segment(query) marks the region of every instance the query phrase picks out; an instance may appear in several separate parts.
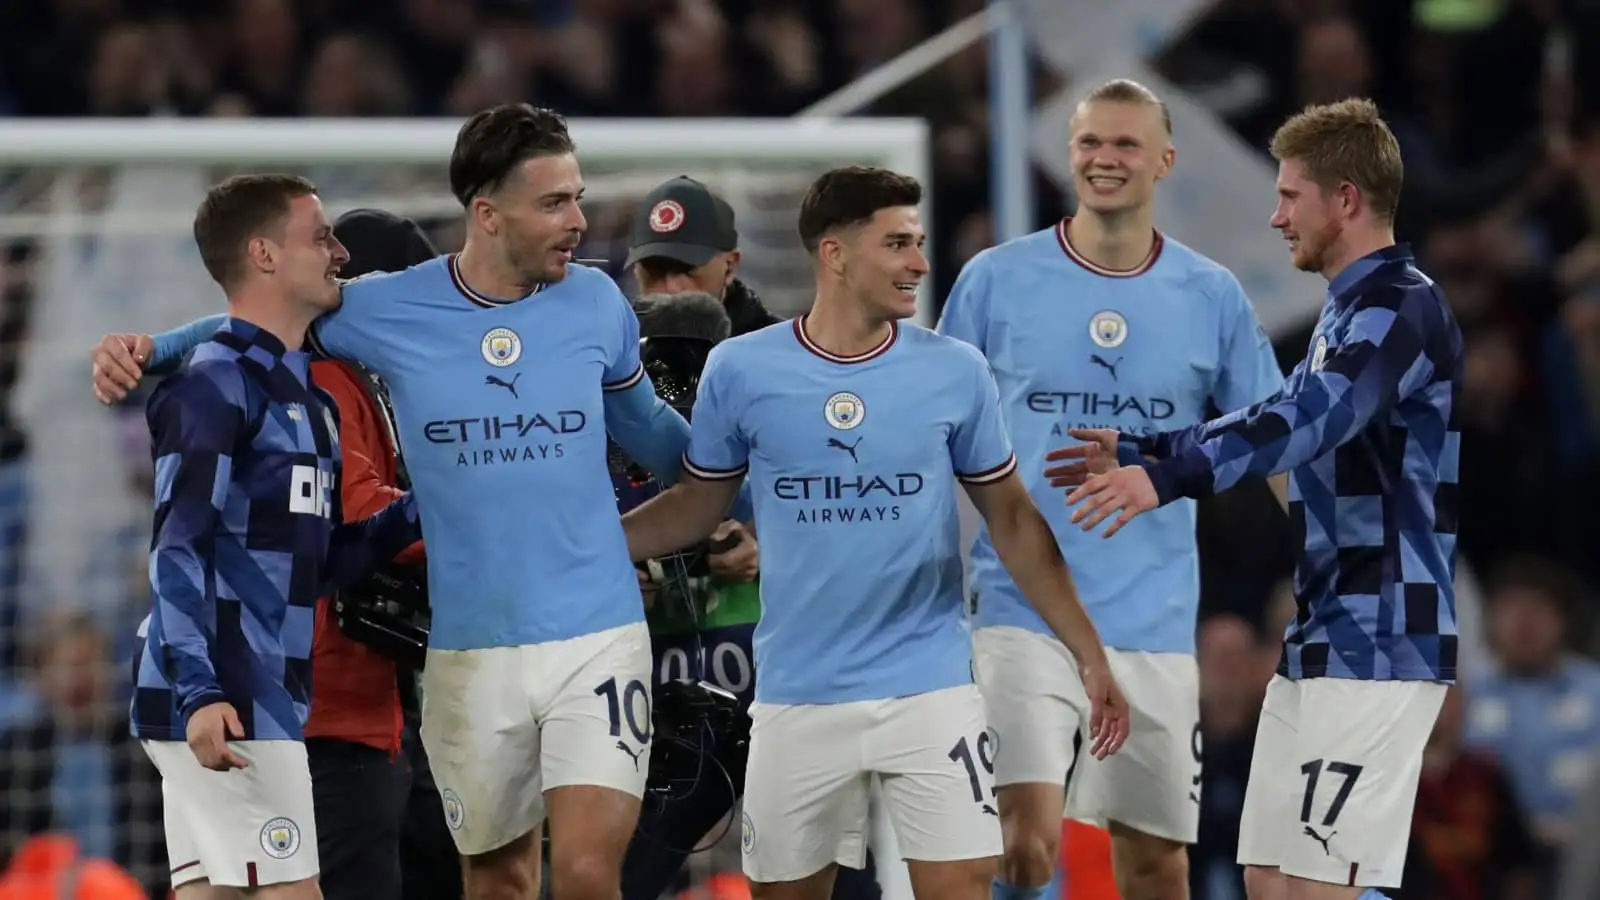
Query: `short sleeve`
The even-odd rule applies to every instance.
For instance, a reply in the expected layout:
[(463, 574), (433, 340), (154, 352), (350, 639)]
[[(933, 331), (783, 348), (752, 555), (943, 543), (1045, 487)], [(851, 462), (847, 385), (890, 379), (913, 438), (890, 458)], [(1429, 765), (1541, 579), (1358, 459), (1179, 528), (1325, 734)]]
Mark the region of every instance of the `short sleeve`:
[(620, 290), (609, 278), (604, 278), (602, 304), (602, 308), (607, 310), (603, 324), (608, 330), (610, 337), (602, 387), (606, 391), (626, 390), (639, 383), (645, 376), (640, 356), (640, 327), (637, 315)]
[(998, 481), (1010, 475), (1016, 468), (1016, 461), (1005, 425), (1000, 403), (998, 388), (988, 367), (974, 348), (963, 348), (968, 371), (968, 389), (964, 398), (964, 410), (949, 438), (949, 445), (952, 467), (958, 479), (967, 484), (984, 484)]
[(1221, 364), (1211, 397), (1221, 411), (1226, 412), (1246, 407), (1266, 399), (1283, 386), (1284, 379), (1270, 340), (1237, 279), (1231, 273), (1223, 272), (1217, 300), (1223, 307)]
[(317, 317), (308, 333), (308, 344), (322, 358), (349, 361), (379, 367), (379, 358), (387, 342), (382, 329), (382, 319), (379, 314), (385, 302), (383, 286), (389, 273), (374, 272), (342, 283), (340, 307)]
[(720, 480), (742, 477), (748, 469), (749, 448), (738, 422), (739, 416), (734, 378), (723, 345), (713, 349), (703, 370), (692, 412), (690, 445), (684, 456), (684, 468), (687, 473), (703, 480)]
[(988, 254), (980, 254), (968, 262), (963, 268), (946, 300), (937, 325), (939, 333), (963, 341), (986, 353), (987, 322), (990, 298), (989, 300)]

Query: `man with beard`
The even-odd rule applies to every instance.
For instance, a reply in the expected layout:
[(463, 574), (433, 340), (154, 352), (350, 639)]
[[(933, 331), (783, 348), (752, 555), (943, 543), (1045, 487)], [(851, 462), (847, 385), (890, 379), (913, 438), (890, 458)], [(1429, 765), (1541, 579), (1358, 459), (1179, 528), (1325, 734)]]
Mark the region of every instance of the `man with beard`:
[(1106, 538), (1142, 514), (1183, 497), (1198, 498), (1280, 472), (1290, 473), (1290, 519), (1301, 540), (1293, 585), (1299, 611), (1285, 632), (1283, 657), (1265, 696), (1241, 818), (1239, 855), (1251, 900), (1375, 900), (1401, 882), (1426, 744), (1458, 666), (1453, 578), (1458, 504), (1459, 405), (1464, 365), (1461, 332), (1441, 291), (1394, 239), (1393, 225), (1403, 180), (1400, 146), (1371, 101), (1362, 99), (1310, 107), (1280, 127), (1270, 148), (1279, 165), (1278, 203), (1270, 222), (1288, 241), (1295, 267), (1325, 276), (1329, 291), (1307, 355), (1273, 397), (1199, 426), (1147, 435), (1095, 432), (1089, 445), (1054, 451), (1048, 459), (1082, 459), (1050, 474), (1064, 487), (1095, 471), (1066, 498), (1085, 531), (1110, 519)]

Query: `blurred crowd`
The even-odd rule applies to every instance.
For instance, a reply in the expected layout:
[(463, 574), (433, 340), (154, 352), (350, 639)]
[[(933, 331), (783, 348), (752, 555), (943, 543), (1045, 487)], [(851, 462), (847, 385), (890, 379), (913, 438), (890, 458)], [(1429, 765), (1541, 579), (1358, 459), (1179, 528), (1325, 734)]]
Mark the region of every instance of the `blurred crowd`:
[[(1400, 229), (1450, 296), (1468, 339), (1460, 504), (1463, 593), (1482, 598), (1486, 660), (1466, 673), (1438, 726), (1421, 787), (1405, 899), (1518, 900), (1548, 896), (1600, 757), (1600, 678), (1592, 593), (1600, 576), (1600, 539), (1588, 526), (1600, 488), (1600, 0), (1221, 0), (1156, 61), (1163, 77), (1193, 94), (1261, 152), (1276, 123), (1303, 104), (1362, 94), (1378, 98), (1402, 142), (1408, 173)], [(983, 5), (977, 0), (37, 0), (0, 3), (0, 116), (318, 116), (461, 115), (493, 103), (526, 98), (577, 116), (788, 116)], [(155, 793), (142, 760), (126, 739), (124, 658), (130, 635), (70, 610), (16, 622), (26, 524), (27, 429), (11, 412), (17, 352), (37, 297), (21, 275), (34, 249), (16, 240), (0, 250), (0, 617), (0, 857), (24, 835), (52, 827), (72, 833), (88, 852), (118, 859), (155, 887), (165, 874)], [(1242, 898), (1233, 852), (1255, 720), (1291, 602), (1283, 583), (1292, 562), (1281, 515), (1267, 491), (1242, 489), (1201, 504), (1203, 612), (1200, 634), (1206, 760), (1201, 844), (1192, 853), (1196, 900)], [(865, 111), (926, 117), (934, 128), (935, 283), (945, 290), (964, 260), (988, 244), (986, 50), (981, 42)], [(1040, 227), (1069, 210), (1070, 197), (1040, 179)], [(1285, 371), (1304, 356), (1310, 324), (1278, 342)], [(138, 409), (124, 412), (130, 455), (140, 454)], [(1039, 70), (1039, 96), (1070, 83)], [(139, 532), (126, 579), (140, 583)], [(149, 490), (137, 464), (130, 489)]]

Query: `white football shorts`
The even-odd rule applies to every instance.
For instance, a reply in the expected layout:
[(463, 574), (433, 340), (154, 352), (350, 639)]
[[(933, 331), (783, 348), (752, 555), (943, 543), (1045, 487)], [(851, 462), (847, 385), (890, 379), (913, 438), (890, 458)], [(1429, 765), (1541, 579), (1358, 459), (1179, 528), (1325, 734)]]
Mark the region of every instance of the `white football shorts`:
[(642, 798), (649, 767), (652, 718), (651, 686), (653, 663), (647, 625), (637, 623), (575, 638), (534, 645), (459, 651), (429, 649), (422, 678), (421, 736), (442, 801), (448, 827), (461, 854), (472, 856), (495, 850), (530, 832), (545, 819), (544, 792), (557, 787), (580, 785), (607, 787)]
[(753, 726), (743, 805), (742, 844), (745, 874), (760, 884), (803, 879), (834, 863), (860, 869), (865, 863), (871, 779), (877, 776), (903, 858), (918, 861), (944, 861), (998, 857), (1004, 850), (991, 772), (995, 739), (987, 727), (983, 701), (975, 685), (965, 685), (907, 697), (822, 705), (752, 704)]
[(228, 747), (247, 762), (247, 768), (222, 772), (204, 768), (185, 742), (148, 740), (140, 742), (161, 775), (166, 845), (173, 887), (204, 879), (216, 887), (249, 888), (300, 881), (319, 875), (319, 865), (311, 780), (304, 743), (293, 740), (230, 741)]
[(1000, 786), (1022, 783), (1066, 784), (1065, 817), (1104, 826), (1114, 821), (1137, 831), (1181, 843), (1193, 843), (1197, 837), (1201, 764), (1198, 667), (1193, 655), (1107, 649), (1111, 669), (1131, 708), (1131, 733), (1119, 752), (1102, 761), (1076, 747), (1089, 748), (1089, 703), (1073, 655), (1055, 636), (1009, 626), (978, 628), (973, 635), (975, 672), (1001, 745), (996, 760), (996, 783)]
[(1257, 732), (1241, 821), (1238, 861), (1241, 865), (1275, 867), (1290, 876), (1332, 884), (1370, 888), (1396, 887), (1401, 885), (1424, 749), (1446, 697), (1446, 684), (1414, 681), (1366, 681), (1334, 678), (1288, 679), (1277, 675), (1269, 683)]

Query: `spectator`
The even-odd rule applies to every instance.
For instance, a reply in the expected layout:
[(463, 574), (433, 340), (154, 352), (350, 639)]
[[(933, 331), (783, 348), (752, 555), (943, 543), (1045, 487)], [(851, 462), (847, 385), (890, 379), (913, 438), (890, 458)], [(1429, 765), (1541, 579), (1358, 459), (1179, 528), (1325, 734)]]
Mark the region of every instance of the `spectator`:
[(1577, 615), (1582, 597), (1571, 576), (1542, 561), (1524, 560), (1511, 563), (1490, 583), (1488, 607), (1488, 635), (1495, 668), (1483, 676), (1467, 705), (1466, 745), (1496, 754), (1510, 778), (1518, 804), (1531, 821), (1536, 840), (1547, 849), (1559, 849), (1569, 839), (1577, 798), (1589, 780), (1600, 745), (1600, 665), (1573, 653), (1585, 620)]
[(1463, 692), (1459, 686), (1450, 690), (1426, 749), (1403, 885), (1393, 900), (1539, 900), (1542, 855), (1512, 794), (1510, 783), (1493, 756), (1461, 747)]

